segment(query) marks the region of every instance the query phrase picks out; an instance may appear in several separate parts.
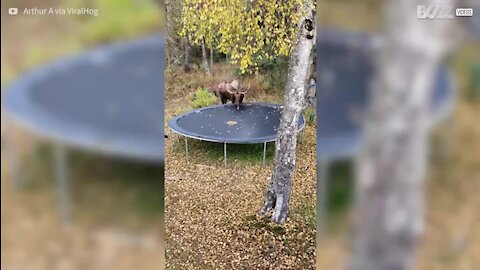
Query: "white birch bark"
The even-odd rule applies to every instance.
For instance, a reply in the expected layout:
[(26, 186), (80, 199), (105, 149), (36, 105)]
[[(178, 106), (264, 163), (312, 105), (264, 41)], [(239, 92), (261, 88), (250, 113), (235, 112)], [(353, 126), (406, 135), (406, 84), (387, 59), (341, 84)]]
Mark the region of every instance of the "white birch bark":
[(313, 4), (311, 0), (305, 0), (303, 8), (299, 10), (301, 16), (297, 26), (299, 30), (296, 44), (292, 50), (289, 62), (288, 79), (285, 89), (284, 106), (278, 132), (276, 143), (275, 162), (274, 169), (266, 195), (264, 205), (260, 211), (260, 214), (264, 215), (273, 209), (272, 221), (281, 224), (286, 221), (288, 214), (288, 205), (291, 193), (293, 175), (295, 166), (297, 137), (296, 133), (299, 117), (305, 105), (305, 81), (308, 74), (309, 61), (314, 41), (313, 33), (315, 29), (308, 31), (305, 27), (305, 20), (314, 21), (313, 14)]
[(424, 186), (427, 165), (429, 126), (429, 105), (434, 75), (439, 64), (452, 46), (452, 35), (451, 28), (454, 20), (446, 19), (417, 19), (417, 5), (454, 6), (454, 0), (429, 0), (425, 1), (411, 0), (387, 0), (386, 5), (386, 17), (384, 33), (384, 43), (377, 58), (377, 71), (372, 84), (372, 96), (363, 125), (363, 142), (359, 156), (356, 161), (357, 178), (353, 246), (353, 252), (349, 266), (350, 270), (382, 270), (386, 269), (405, 270), (413, 268), (416, 243), (423, 230)]
[(207, 75), (212, 75), (212, 73), (209, 64), (208, 59), (207, 50), (205, 42), (205, 40), (202, 40), (201, 46), (202, 52), (202, 63), (204, 70)]

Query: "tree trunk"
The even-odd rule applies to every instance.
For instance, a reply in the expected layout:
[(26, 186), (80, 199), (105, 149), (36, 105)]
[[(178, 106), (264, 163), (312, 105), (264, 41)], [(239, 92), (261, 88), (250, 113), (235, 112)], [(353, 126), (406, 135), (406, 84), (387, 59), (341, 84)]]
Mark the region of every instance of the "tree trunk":
[(166, 10), (166, 18), (167, 16), (166, 25), (166, 48), (165, 53), (166, 63), (169, 65), (179, 65), (182, 63), (181, 54), (181, 41), (177, 33), (178, 25), (179, 23), (177, 18), (180, 16), (181, 6), (181, 2), (168, 0), (165, 2)]
[(182, 39), (183, 51), (183, 69), (185, 73), (189, 73), (191, 70), (190, 65), (189, 67), (190, 59), (190, 46), (188, 37), (186, 37)]
[(201, 48), (202, 50), (202, 63), (204, 70), (207, 75), (211, 75), (211, 70), (209, 66), (208, 60), (207, 51), (205, 43), (205, 40), (202, 40)]
[(214, 52), (213, 47), (214, 46), (210, 47), (210, 61), (209, 65), (210, 63), (210, 68), (213, 69), (213, 62)]
[(305, 105), (305, 81), (308, 74), (309, 60), (314, 41), (313, 34), (315, 30), (314, 28), (307, 30), (305, 26), (307, 20), (313, 21), (313, 4), (311, 0), (305, 0), (303, 8), (298, 11), (301, 15), (297, 26), (299, 30), (296, 44), (293, 48), (290, 56), (288, 74), (288, 80), (285, 89), (284, 106), (276, 140), (276, 148), (274, 169), (266, 195), (264, 205), (260, 211), (260, 215), (264, 215), (271, 210), (273, 210), (272, 221), (281, 224), (286, 221), (288, 214), (288, 207), (291, 191), (296, 156), (297, 130), (299, 117)]
[(190, 46), (188, 38), (185, 38), (184, 41), (184, 65), (187, 66), (189, 65), (190, 59)]
[[(362, 144), (360, 154), (356, 161), (357, 178), (353, 243), (353, 251), (349, 270), (381, 270), (386, 269), (407, 270), (413, 267), (416, 243), (423, 227), (424, 180), (426, 172), (428, 149), (427, 141), (429, 133), (429, 106), (433, 77), (440, 62), (450, 47), (451, 34), (448, 28), (453, 20), (424, 20), (415, 18), (418, 0), (389, 0), (386, 4), (386, 22), (384, 32), (384, 43), (377, 60), (377, 71), (372, 86), (372, 99), (366, 114), (366, 119), (363, 125)], [(446, 6), (454, 6), (454, 0), (423, 1), (423, 5)]]

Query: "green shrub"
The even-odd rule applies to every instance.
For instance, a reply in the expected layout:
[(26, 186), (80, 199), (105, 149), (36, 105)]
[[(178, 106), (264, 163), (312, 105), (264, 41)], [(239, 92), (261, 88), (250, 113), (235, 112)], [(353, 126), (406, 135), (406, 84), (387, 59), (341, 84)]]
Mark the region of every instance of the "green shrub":
[(193, 93), (189, 94), (188, 98), (190, 101), (193, 108), (199, 108), (209, 106), (215, 104), (217, 101), (217, 97), (213, 94), (208, 89), (204, 88), (199, 88)]
[(275, 89), (273, 90), (283, 91), (288, 77), (288, 57), (278, 57), (273, 60), (261, 63), (260, 68), (260, 74), (264, 75), (265, 81), (269, 89)]

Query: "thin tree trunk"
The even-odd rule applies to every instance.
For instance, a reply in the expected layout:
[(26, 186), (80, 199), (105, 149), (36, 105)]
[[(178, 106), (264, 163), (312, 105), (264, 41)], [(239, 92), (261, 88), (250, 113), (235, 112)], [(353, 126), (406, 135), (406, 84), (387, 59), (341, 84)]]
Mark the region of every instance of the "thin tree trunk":
[(171, 14), (172, 13), (171, 2), (170, 0), (166, 0), (165, 4), (166, 6), (166, 15), (167, 19), (166, 32), (166, 51), (165, 56), (167, 65), (169, 65), (173, 64), (174, 60), (173, 59), (173, 51), (175, 46), (175, 42), (174, 37), (175, 31)]
[(211, 75), (211, 70), (209, 66), (208, 60), (207, 51), (205, 43), (205, 41), (203, 38), (201, 46), (202, 52), (202, 63), (204, 70), (207, 75)]
[(214, 52), (213, 47), (214, 46), (210, 47), (210, 62), (209, 64), (211, 69), (213, 69), (213, 62)]
[(189, 65), (190, 59), (190, 46), (188, 38), (185, 38), (184, 41), (184, 65), (187, 66)]
[(275, 163), (273, 172), (269, 186), (265, 196), (265, 200), (264, 205), (260, 211), (260, 215), (264, 215), (271, 210), (273, 210), (272, 221), (281, 224), (286, 221), (288, 214), (288, 206), (291, 193), (293, 175), (295, 166), (297, 137), (296, 132), (300, 115), (305, 105), (305, 81), (308, 74), (309, 59), (314, 41), (313, 34), (315, 30), (311, 28), (309, 32), (305, 27), (305, 20), (313, 21), (313, 4), (311, 0), (304, 1), (303, 9), (299, 10), (300, 15), (300, 20), (297, 27), (299, 28), (297, 42), (291, 53), (289, 64), (288, 79), (285, 89), (284, 106), (280, 122), (276, 144)]
[[(353, 244), (353, 251), (349, 270), (379, 270), (388, 269), (405, 270), (413, 268), (416, 243), (423, 226), (424, 180), (426, 172), (428, 149), (427, 141), (429, 133), (429, 106), (433, 77), (439, 64), (451, 46), (448, 28), (453, 20), (423, 20), (415, 18), (418, 0), (389, 0), (386, 4), (385, 40), (377, 60), (377, 72), (372, 85), (372, 99), (367, 112), (363, 128), (363, 142), (359, 156), (356, 161), (357, 179)], [(454, 0), (431, 1), (421, 2), (425, 5), (444, 6), (454, 6)]]
[(166, 21), (166, 54), (165, 52), (166, 63), (169, 65), (181, 65), (182, 61), (181, 56), (181, 41), (177, 33), (178, 23), (178, 19), (176, 19), (179, 15), (181, 8), (181, 3), (175, 1), (167, 0), (165, 3), (167, 20)]
[(186, 37), (182, 39), (183, 55), (183, 69), (185, 73), (189, 73), (191, 70), (190, 65), (189, 67), (190, 61), (190, 46), (188, 37)]

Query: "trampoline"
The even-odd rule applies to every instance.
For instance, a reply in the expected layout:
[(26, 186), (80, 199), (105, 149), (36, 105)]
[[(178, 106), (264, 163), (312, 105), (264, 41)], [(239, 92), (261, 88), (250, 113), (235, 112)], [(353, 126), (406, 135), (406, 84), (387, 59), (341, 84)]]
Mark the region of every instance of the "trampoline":
[[(383, 44), (379, 37), (364, 33), (344, 32), (333, 30), (323, 30), (318, 32), (316, 46), (317, 62), (317, 171), (319, 212), (324, 210), (326, 201), (329, 163), (333, 161), (349, 159), (356, 155), (360, 144), (360, 129), (358, 115), (364, 111), (369, 97), (369, 89), (374, 71), (373, 58), (378, 50)], [(445, 66), (440, 66), (437, 71), (433, 86), (430, 111), (431, 117), (430, 123), (432, 126), (447, 118), (452, 111), (455, 98), (453, 83), (449, 73)]]
[[(265, 159), (267, 142), (275, 141), (277, 136), (277, 132), (283, 108), (281, 105), (265, 103), (248, 103), (238, 106), (233, 104), (223, 105), (216, 105), (202, 108), (185, 113), (175, 117), (169, 121), (168, 126), (170, 130), (179, 135), (184, 136), (186, 156), (188, 160), (188, 142), (187, 138), (220, 143), (224, 143), (224, 165), (227, 166), (227, 144), (258, 144), (263, 143), (264, 147), (263, 156), (263, 164), (265, 164)], [(303, 130), (305, 123), (302, 114), (298, 121), (298, 127), (297, 132)]]
[[(164, 140), (164, 128), (163, 124), (164, 114), (164, 41), (162, 36), (158, 35), (103, 46), (71, 57), (67, 57), (27, 73), (9, 87), (2, 95), (2, 110), (12, 119), (37, 134), (52, 140), (55, 145), (55, 172), (60, 191), (60, 205), (68, 205), (67, 175), (64, 149), (69, 146), (121, 157), (163, 164)], [(68, 215), (64, 209), (62, 216)]]

